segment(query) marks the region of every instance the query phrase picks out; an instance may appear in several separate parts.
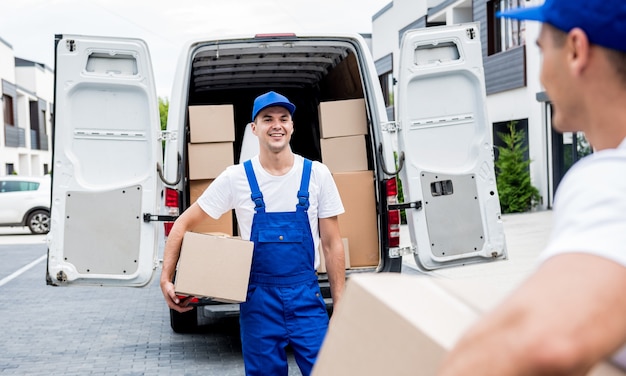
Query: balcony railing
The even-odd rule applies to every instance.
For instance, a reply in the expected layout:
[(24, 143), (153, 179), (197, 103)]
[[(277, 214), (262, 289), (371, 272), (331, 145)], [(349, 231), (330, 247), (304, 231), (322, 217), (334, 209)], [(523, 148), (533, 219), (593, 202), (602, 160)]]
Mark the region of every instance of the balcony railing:
[(26, 143), (25, 130), (13, 125), (5, 124), (4, 128), (5, 132), (5, 147), (25, 147)]

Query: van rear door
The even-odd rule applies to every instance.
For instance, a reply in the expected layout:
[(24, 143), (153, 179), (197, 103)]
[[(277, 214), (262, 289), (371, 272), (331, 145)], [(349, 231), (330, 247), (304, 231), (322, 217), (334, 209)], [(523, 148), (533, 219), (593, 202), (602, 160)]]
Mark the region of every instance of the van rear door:
[(409, 31), (404, 36), (401, 48), (398, 95), (399, 151), (404, 154), (404, 167), (400, 172), (405, 202), (417, 203), (418, 209), (406, 210), (415, 261), (419, 267), (428, 270), (457, 265), (506, 259), (506, 249), (495, 177), (490, 126), (486, 111), (486, 100), (481, 47), (478, 24), (471, 24), (437, 27)]
[(158, 227), (153, 223), (144, 221), (144, 215), (157, 214), (162, 188), (156, 172), (156, 166), (162, 159), (159, 113), (151, 64), (147, 46), (142, 40), (64, 35), (56, 37), (55, 107), (52, 205), (51, 210), (51, 231), (48, 238), (48, 284), (84, 284), (142, 286), (150, 282), (156, 266)]

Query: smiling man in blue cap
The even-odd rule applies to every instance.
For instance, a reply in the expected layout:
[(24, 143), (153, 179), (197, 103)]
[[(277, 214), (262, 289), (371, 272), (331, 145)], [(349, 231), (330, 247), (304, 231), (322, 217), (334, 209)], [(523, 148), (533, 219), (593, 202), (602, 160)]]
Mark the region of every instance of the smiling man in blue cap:
[(608, 360), (624, 370), (623, 349), (626, 340), (626, 0), (546, 0), (542, 6), (518, 9), (499, 14), (503, 17), (543, 22), (537, 42), (543, 56), (540, 79), (553, 105), (553, 124), (556, 130), (563, 132), (584, 132), (595, 153), (580, 161), (570, 169), (560, 184), (555, 198), (552, 235), (535, 272), (498, 307), (481, 319), (459, 342), (447, 358), (441, 370), (440, 375), (585, 375), (601, 361)]
[(259, 140), (259, 155), (228, 168), (214, 180), (198, 200), (177, 219), (170, 233), (164, 252), (161, 287), (168, 306), (180, 312), (188, 311), (187, 301), (176, 297), (172, 280), (184, 233), (208, 217), (217, 218), (235, 208), (241, 237), (255, 243), (247, 299), (240, 307), (240, 322), (242, 346), (246, 375), (288, 375), (288, 366), (285, 348), (289, 345), (293, 349), (294, 357), (303, 375), (310, 374), (328, 327), (328, 316), (325, 303), (320, 291), (316, 269), (319, 262), (317, 248), (320, 243), (324, 253), (333, 302), (336, 306), (341, 298), (345, 281), (345, 269), (344, 252), (337, 218), (344, 210), (336, 185), (328, 168), (320, 162), (309, 160), (292, 152), (290, 142), (294, 129), (292, 117), (297, 107), (287, 98), (273, 90), (256, 97), (252, 111), (252, 130)]

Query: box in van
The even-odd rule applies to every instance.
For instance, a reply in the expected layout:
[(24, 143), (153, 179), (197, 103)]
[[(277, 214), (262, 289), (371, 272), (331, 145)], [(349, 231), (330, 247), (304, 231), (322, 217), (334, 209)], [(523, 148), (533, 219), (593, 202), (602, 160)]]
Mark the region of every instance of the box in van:
[[(364, 136), (367, 169), (373, 178), (367, 183), (348, 187), (349, 195), (367, 192), (373, 226), (367, 231), (368, 249), (350, 244), (350, 259), (359, 272), (401, 272), (403, 256), (414, 257), (418, 266), (426, 272), (440, 268), (507, 259), (494, 173), (491, 128), (485, 109), (486, 100), (478, 23), (407, 31), (404, 35), (397, 69), (396, 120), (390, 121), (373, 59), (364, 39), (358, 34), (269, 34), (195, 39), (182, 49), (173, 84), (166, 131), (160, 131), (157, 99), (147, 44), (137, 39), (60, 35), (56, 39), (55, 114), (53, 197), (47, 280), (49, 284), (147, 285), (159, 266), (159, 245), (163, 243), (163, 221), (170, 221), (191, 205), (190, 181), (212, 177), (195, 175), (195, 159), (189, 138), (191, 106), (232, 106), (235, 139), (232, 143), (232, 163), (240, 163), (254, 154), (254, 136), (249, 130), (253, 98), (272, 89), (288, 97), (297, 107), (293, 118), (295, 130), (291, 143), (293, 151), (312, 160), (323, 161), (320, 110), (321, 103), (354, 100), (363, 103), (366, 128)], [(225, 168), (218, 155), (209, 155), (201, 162), (217, 169)], [(185, 322), (172, 312), (173, 329), (193, 327), (196, 322)], [(331, 302), (326, 275), (320, 274), (323, 295)], [(410, 238), (400, 247), (400, 226), (407, 226)], [(217, 312), (210, 303), (198, 310), (198, 316)], [(81, 219), (80, 224), (65, 220), (70, 212)], [(232, 228), (237, 236), (236, 216)], [(101, 265), (115, 265), (104, 270)]]

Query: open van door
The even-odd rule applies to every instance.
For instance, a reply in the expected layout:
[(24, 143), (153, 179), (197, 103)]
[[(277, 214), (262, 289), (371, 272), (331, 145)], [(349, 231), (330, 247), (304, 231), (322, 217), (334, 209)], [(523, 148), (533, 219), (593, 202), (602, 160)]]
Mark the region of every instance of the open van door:
[(55, 85), (51, 225), (49, 236), (47, 280), (49, 284), (85, 284), (139, 286), (146, 285), (151, 279), (157, 264), (157, 251), (158, 227), (152, 222), (144, 221), (144, 216), (158, 213), (162, 188), (155, 166), (162, 161), (160, 135), (160, 121), (155, 87), (148, 47), (142, 40), (63, 35), (56, 37)]
[(470, 24), (436, 27), (407, 31), (401, 45), (398, 95), (399, 151), (404, 157), (404, 167), (400, 172), (405, 202), (413, 202), (416, 209), (406, 211), (414, 257), (419, 268), (430, 270), (450, 266), (504, 259), (507, 255), (495, 177), (490, 126), (486, 111), (486, 99), (481, 47), (478, 24)]

